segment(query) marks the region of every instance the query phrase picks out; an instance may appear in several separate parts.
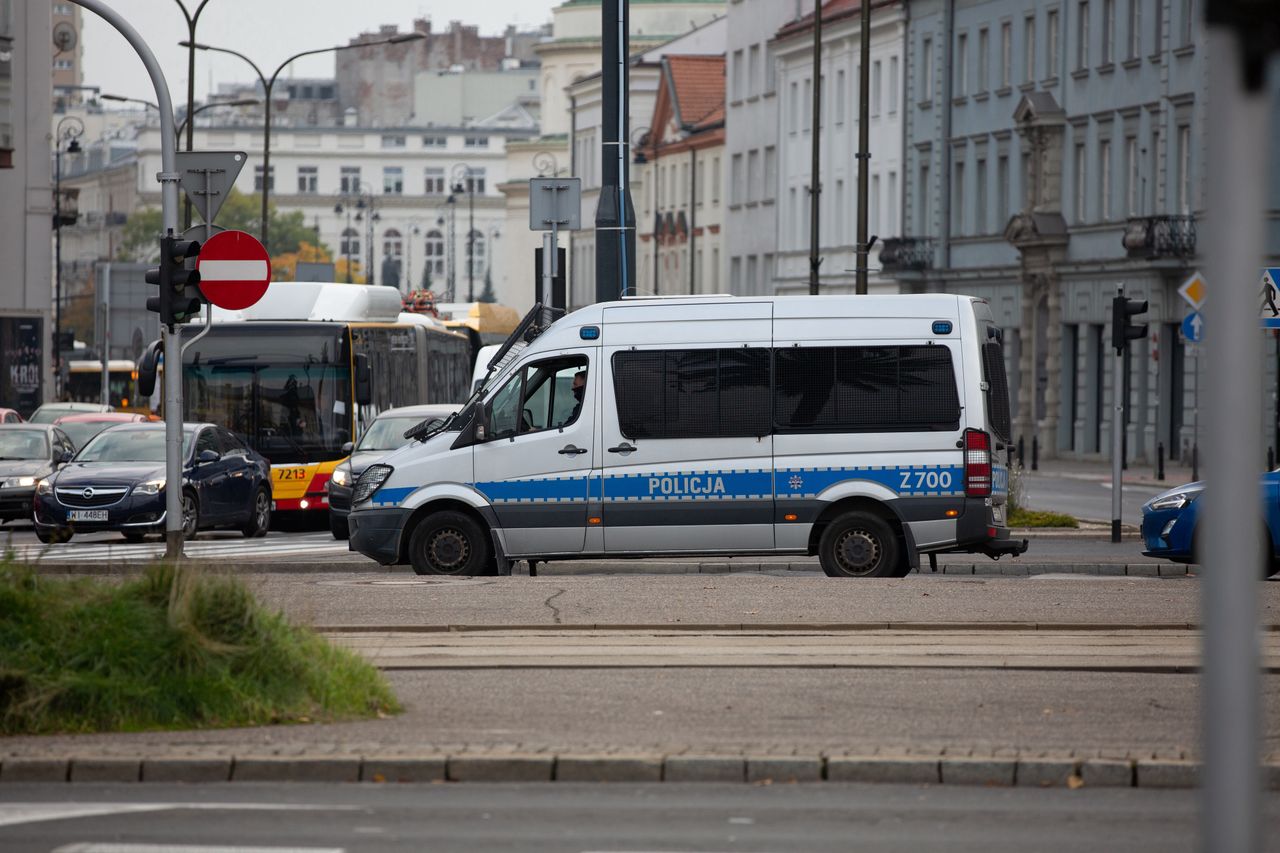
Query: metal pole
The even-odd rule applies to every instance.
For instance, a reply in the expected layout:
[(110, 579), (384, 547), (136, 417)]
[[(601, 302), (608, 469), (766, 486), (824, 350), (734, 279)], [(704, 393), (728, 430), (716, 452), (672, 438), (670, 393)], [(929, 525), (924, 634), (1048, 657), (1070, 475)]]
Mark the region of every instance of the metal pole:
[[(71, 0), (107, 20), (133, 47), (143, 62), (155, 90), (160, 119), (162, 171), (156, 176), (161, 185), (162, 229), (165, 234), (175, 234), (178, 224), (178, 175), (176, 163), (176, 139), (172, 101), (163, 69), (146, 43), (125, 18), (101, 0)], [(179, 559), (183, 556), (181, 506), (182, 460), (182, 415), (181, 355), (178, 347), (179, 327), (175, 327), (163, 335), (167, 354), (164, 376), (166, 437), (166, 559)]]
[(468, 234), (468, 302), (474, 302), (474, 240), (475, 236), (474, 223), (474, 182), (471, 178), (470, 168), (468, 167), (467, 174), (469, 207)]
[(629, 0), (602, 0), (602, 98), (601, 187), (595, 219), (596, 229), (596, 301), (609, 301), (635, 292), (635, 237), (634, 214), (629, 189), (628, 84)]
[(550, 299), (553, 289), (554, 267), (554, 259), (557, 249), (556, 242), (551, 231), (543, 233), (543, 243), (542, 274), (537, 302), (546, 305), (550, 305)]
[(1202, 737), (1204, 752), (1201, 849), (1247, 853), (1260, 850), (1259, 661), (1256, 581), (1263, 563), (1258, 461), (1262, 444), (1260, 338), (1256, 284), (1264, 255), (1269, 158), (1269, 146), (1257, 144), (1269, 134), (1269, 98), (1263, 89), (1246, 91), (1239, 45), (1234, 30), (1211, 23), (1208, 29), (1208, 136), (1205, 254), (1206, 278), (1216, 286), (1212, 335), (1208, 340), (1208, 438), (1206, 442), (1207, 487), (1204, 498), (1207, 553), (1202, 583), (1203, 620)]
[(868, 290), (869, 239), (868, 226), (868, 206), (870, 159), (869, 138), (870, 49), (871, 2), (863, 2), (861, 10), (859, 105), (858, 195), (858, 204), (855, 285), (855, 294), (866, 294)]
[(61, 170), (61, 149), (62, 143), (59, 135), (55, 135), (55, 261), (54, 265), (55, 285), (55, 310), (53, 344), (53, 363), (55, 371), (55, 389), (61, 391), (61, 348), (60, 344), (62, 295), (61, 268), (61, 235), (62, 225), (60, 180)]
[(269, 232), (269, 197), (271, 185), (270, 176), (270, 143), (271, 121), (271, 93), (275, 80), (274, 75), (270, 81), (264, 81), (264, 128), (263, 161), (260, 238), (264, 248), (270, 257)]
[(809, 271), (809, 294), (815, 295), (819, 294), (819, 281), (820, 203), (821, 181), (820, 167), (821, 107), (822, 81), (821, 66), (822, 0), (814, 0), (814, 20), (812, 86), (811, 156), (810, 195), (810, 236)]
[(102, 297), (101, 304), (103, 319), (102, 335), (100, 344), (101, 364), (101, 389), (100, 402), (104, 404), (110, 404), (109, 364), (110, 356), (110, 298), (111, 270), (110, 262), (102, 264), (99, 279)]
[[(1112, 446), (1112, 510), (1111, 543), (1121, 543), (1122, 483), (1122, 466), (1121, 468), (1124, 399), (1123, 390), (1123, 371), (1124, 359), (1122, 353), (1116, 352), (1114, 356), (1113, 383), (1112, 391), (1113, 397)], [(1124, 285), (1117, 285), (1117, 295), (1124, 296)]]

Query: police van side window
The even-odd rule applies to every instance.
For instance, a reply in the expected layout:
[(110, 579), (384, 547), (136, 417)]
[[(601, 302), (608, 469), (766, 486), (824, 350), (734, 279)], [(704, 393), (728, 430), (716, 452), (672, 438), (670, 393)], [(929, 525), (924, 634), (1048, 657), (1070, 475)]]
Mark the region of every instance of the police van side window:
[(629, 438), (695, 438), (769, 435), (769, 350), (761, 348), (740, 348), (619, 352), (613, 356), (613, 371), (619, 423), (622, 434)]
[(523, 381), (523, 370), (512, 376), (494, 395), (489, 404), (490, 427), (493, 438), (509, 437), (515, 434), (518, 424), (519, 406)]
[(492, 433), (495, 438), (564, 427), (576, 421), (581, 411), (580, 393), (585, 394), (584, 386), (588, 364), (586, 357), (574, 356), (540, 362), (526, 367), (512, 377), (493, 397), (489, 405)]
[(776, 429), (786, 432), (825, 431), (846, 432), (954, 430), (959, 428), (960, 409), (951, 353), (947, 346), (923, 346), (781, 348), (776, 351), (774, 413)]

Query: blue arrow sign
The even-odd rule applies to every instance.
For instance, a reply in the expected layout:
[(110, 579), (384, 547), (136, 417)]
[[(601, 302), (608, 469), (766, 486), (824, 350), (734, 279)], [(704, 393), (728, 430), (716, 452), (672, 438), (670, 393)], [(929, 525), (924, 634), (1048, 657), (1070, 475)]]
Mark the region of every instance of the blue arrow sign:
[(1203, 338), (1204, 321), (1202, 316), (1198, 311), (1194, 311), (1186, 315), (1181, 325), (1182, 334), (1186, 342), (1199, 344)]

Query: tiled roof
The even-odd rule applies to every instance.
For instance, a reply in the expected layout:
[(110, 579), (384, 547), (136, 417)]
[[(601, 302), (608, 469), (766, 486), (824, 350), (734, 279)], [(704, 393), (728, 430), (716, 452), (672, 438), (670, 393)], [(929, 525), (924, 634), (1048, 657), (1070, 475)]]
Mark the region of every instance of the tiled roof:
[(674, 95), (680, 120), (686, 125), (695, 126), (706, 123), (716, 110), (723, 111), (725, 100), (725, 59), (723, 54), (711, 56), (701, 55), (668, 56), (664, 59), (669, 68)]
[[(822, 5), (824, 26), (828, 23), (848, 16), (861, 10), (861, 0), (828, 0)], [(777, 31), (776, 38), (786, 38), (804, 32), (812, 31), (813, 25), (813, 14), (809, 13), (785, 25)], [(897, 5), (901, 0), (872, 0), (871, 4), (873, 9), (885, 6)]]

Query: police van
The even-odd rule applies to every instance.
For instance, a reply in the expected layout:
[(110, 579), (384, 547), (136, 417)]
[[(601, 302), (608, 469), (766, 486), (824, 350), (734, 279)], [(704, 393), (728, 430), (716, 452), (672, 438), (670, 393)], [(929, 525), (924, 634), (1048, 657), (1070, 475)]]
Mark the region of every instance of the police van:
[(415, 440), (365, 471), (354, 489), (350, 547), (387, 565), (409, 563), (420, 574), (469, 575), (510, 571), (510, 561), (662, 555), (817, 555), (826, 574), (839, 577), (900, 577), (919, 565), (920, 553), (971, 552), (996, 557), (1024, 552), (1027, 542), (1010, 539), (1005, 517), (1009, 479), (1000, 454), (1012, 437), (1001, 334), (984, 299), (947, 294), (922, 295), (638, 298), (592, 305), (553, 321), (536, 305), (489, 363), (489, 375), (455, 416), (409, 431)]

